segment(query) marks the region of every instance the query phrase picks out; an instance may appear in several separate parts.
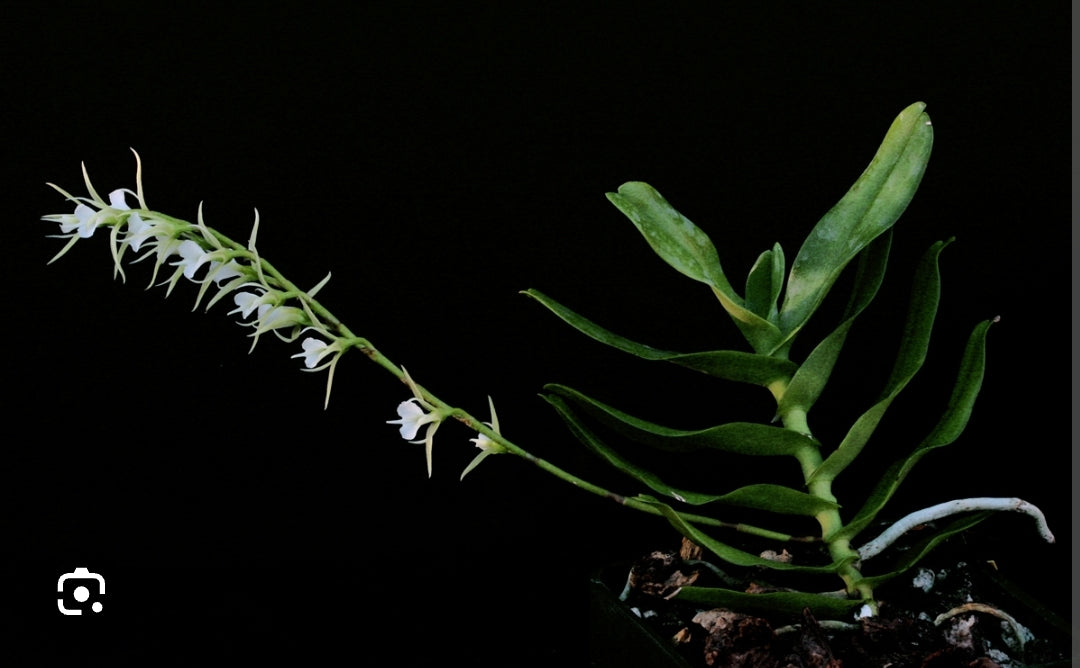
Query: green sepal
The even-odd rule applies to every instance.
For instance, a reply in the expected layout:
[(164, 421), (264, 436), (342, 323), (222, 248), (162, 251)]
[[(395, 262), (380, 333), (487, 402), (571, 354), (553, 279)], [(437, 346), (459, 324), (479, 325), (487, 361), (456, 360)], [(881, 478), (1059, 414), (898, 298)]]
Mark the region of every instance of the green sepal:
[(938, 261), (939, 254), (953, 239), (937, 242), (924, 254), (917, 268), (913, 286), (911, 300), (898, 353), (888, 380), (879, 400), (858, 418), (835, 451), (812, 473), (807, 482), (819, 479), (832, 480), (854, 460), (868, 441), (893, 401), (907, 385), (924, 363), (940, 298), (940, 276)]
[(801, 620), (804, 608), (809, 608), (815, 619), (840, 619), (847, 621), (864, 602), (820, 594), (793, 592), (778, 592), (753, 594), (720, 588), (687, 586), (680, 589), (674, 598), (681, 601), (698, 605), (704, 608), (722, 608), (769, 617), (779, 615)]
[(682, 430), (665, 427), (631, 416), (568, 387), (556, 384), (547, 384), (544, 389), (567, 399), (605, 425), (630, 440), (664, 451), (683, 452), (711, 449), (732, 453), (750, 455), (793, 455), (809, 447), (820, 447), (819, 442), (808, 436), (783, 428), (758, 423), (734, 422), (699, 430)]
[(873, 300), (884, 278), (892, 239), (892, 229), (872, 242), (860, 256), (853, 291), (840, 325), (815, 347), (800, 366), (778, 402), (777, 414), (784, 415), (795, 408), (807, 413), (823, 391), (849, 332), (857, 317)]
[(643, 359), (657, 361), (665, 361), (699, 371), (715, 377), (767, 387), (777, 381), (787, 381), (799, 367), (790, 360), (742, 351), (727, 350), (691, 353), (681, 353), (663, 350), (639, 343), (618, 335), (598, 325), (537, 290), (529, 289), (521, 293), (539, 302), (572, 327), (595, 340)]
[(917, 102), (904, 109), (893, 122), (873, 159), (845, 196), (824, 215), (807, 237), (792, 264), (779, 317), (780, 328), (786, 338), (802, 328), (816, 310), (846, 265), (871, 241), (893, 225), (910, 203), (925, 171), (933, 143), (933, 130), (923, 102)]
[(651, 185), (640, 182), (628, 182), (619, 187), (616, 193), (607, 193), (608, 199), (631, 220), (657, 254), (680, 273), (709, 286), (757, 353), (771, 354), (780, 338), (780, 331), (777, 326), (747, 308), (743, 300), (734, 290), (723, 272), (715, 246), (705, 233), (668, 203)]
[(863, 506), (835, 537), (851, 539), (868, 526), (886, 504), (918, 461), (931, 450), (951, 444), (960, 436), (966, 426), (981, 387), (985, 369), (986, 334), (993, 321), (983, 321), (976, 326), (969, 337), (962, 359), (958, 375), (945, 411), (933, 429), (907, 458), (896, 462), (886, 471)]

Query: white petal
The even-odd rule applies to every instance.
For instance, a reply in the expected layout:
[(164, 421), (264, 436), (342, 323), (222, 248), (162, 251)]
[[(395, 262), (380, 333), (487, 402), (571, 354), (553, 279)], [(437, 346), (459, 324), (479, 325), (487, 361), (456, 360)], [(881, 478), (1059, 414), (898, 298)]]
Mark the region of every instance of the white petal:
[(248, 317), (258, 304), (259, 295), (249, 292), (243, 291), (235, 294), (233, 299), (238, 308), (230, 312), (230, 314), (240, 312), (243, 318)]
[(388, 421), (388, 424), (401, 424), (400, 433), (402, 437), (407, 440), (413, 440), (420, 427), (429, 420), (424, 420), (427, 416), (421, 407), (415, 404), (416, 399), (410, 399), (399, 404), (397, 408), (397, 412), (401, 419), (393, 421)]
[(303, 340), (301, 345), (304, 351), (290, 357), (294, 358), (299, 357), (304, 357), (304, 361), (305, 367), (309, 369), (314, 368), (325, 355), (328, 344), (317, 338), (309, 337)]
[(88, 206), (80, 203), (75, 210), (74, 214), (79, 223), (78, 226), (78, 235), (82, 238), (90, 238), (99, 221), (98, 212)]
[(206, 260), (207, 254), (199, 244), (190, 240), (186, 240), (179, 244), (177, 251), (182, 258), (179, 262), (173, 263), (173, 266), (182, 266), (185, 277), (193, 281), (195, 273)]
[(136, 214), (131, 214), (127, 220), (127, 224), (125, 240), (129, 243), (132, 249), (137, 252), (150, 235), (149, 230), (154, 229), (152, 225), (144, 221)]
[(239, 270), (240, 266), (235, 260), (231, 260), (223, 266), (218, 262), (212, 262), (210, 267), (209, 274), (212, 275), (214, 281), (220, 286), (223, 281), (243, 276), (242, 272)]
[(110, 204), (113, 208), (121, 210), (130, 210), (130, 207), (126, 203), (125, 193), (122, 189), (118, 189), (111, 192), (109, 195)]

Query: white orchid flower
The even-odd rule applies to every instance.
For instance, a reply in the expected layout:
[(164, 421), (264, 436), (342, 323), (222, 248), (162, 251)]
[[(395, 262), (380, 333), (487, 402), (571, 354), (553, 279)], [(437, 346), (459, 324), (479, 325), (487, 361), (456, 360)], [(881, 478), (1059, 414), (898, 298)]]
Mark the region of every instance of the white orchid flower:
[(59, 223), (61, 232), (65, 234), (76, 232), (77, 236), (81, 238), (90, 238), (99, 221), (97, 211), (83, 203), (79, 203), (76, 208), (73, 214), (63, 214), (52, 218)]
[[(461, 474), (461, 480), (482, 461), (487, 457), (493, 454), (500, 454), (507, 451), (505, 447), (493, 440), (483, 433), (479, 433), (476, 438), (470, 439), (481, 451), (468, 465)], [(498, 419), (494, 408), (493, 401), (489, 395), (488, 400), (491, 417), (491, 422), (483, 423), (491, 427), (496, 434), (501, 435)]]
[(313, 337), (307, 337), (302, 341), (301, 345), (303, 352), (291, 356), (291, 358), (304, 357), (304, 364), (306, 369), (314, 369), (319, 363), (325, 357), (339, 351), (340, 347), (335, 344), (328, 344), (321, 340)]
[(240, 312), (242, 318), (248, 318), (254, 310), (260, 306), (263, 295), (261, 295), (246, 291), (236, 293), (232, 298), (237, 308), (227, 314), (230, 315)]
[(197, 242), (190, 240), (186, 240), (181, 242), (177, 248), (177, 254), (182, 258), (178, 261), (170, 264), (170, 266), (178, 267), (177, 272), (182, 272), (185, 277), (191, 281), (195, 281), (195, 275), (199, 268), (208, 261), (209, 253), (201, 246)]
[[(401, 437), (414, 444), (424, 443), (429, 479), (432, 474), (432, 460), (433, 438), (435, 432), (448, 413), (435, 407), (424, 399), (418, 387), (403, 368), (404, 379), (414, 394), (414, 397), (399, 404), (397, 410), (400, 419), (387, 421), (388, 424), (399, 424)], [(418, 440), (414, 440), (420, 428), (426, 425), (425, 438)]]

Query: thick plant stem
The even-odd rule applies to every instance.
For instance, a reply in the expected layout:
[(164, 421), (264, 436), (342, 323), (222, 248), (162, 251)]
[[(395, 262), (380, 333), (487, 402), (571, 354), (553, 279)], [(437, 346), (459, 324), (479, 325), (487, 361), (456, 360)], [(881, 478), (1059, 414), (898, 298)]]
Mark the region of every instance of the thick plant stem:
[[(822, 537), (833, 560), (844, 563), (839, 572), (840, 577), (844, 580), (849, 595), (855, 595), (869, 604), (874, 609), (872, 588), (865, 583), (862, 575), (858, 568), (859, 552), (852, 548), (847, 538), (834, 538), (843, 527), (843, 522), (836, 508), (820, 511), (815, 516), (822, 530)], [(831, 490), (831, 479), (812, 476), (823, 461), (820, 450), (809, 441), (806, 446), (795, 453), (811, 495), (832, 502), (837, 501)], [(800, 408), (791, 408), (780, 415), (784, 427), (809, 436), (811, 432), (808, 425), (806, 412)]]

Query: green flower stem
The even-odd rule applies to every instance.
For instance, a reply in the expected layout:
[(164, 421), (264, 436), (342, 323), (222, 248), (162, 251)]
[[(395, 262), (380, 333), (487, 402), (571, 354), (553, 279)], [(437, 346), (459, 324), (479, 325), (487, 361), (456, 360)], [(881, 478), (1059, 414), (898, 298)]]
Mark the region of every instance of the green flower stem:
[[(367, 339), (356, 336), (350, 329), (311, 294), (325, 284), (325, 280), (309, 292), (301, 289), (288, 279), (271, 263), (259, 255), (255, 247), (255, 238), (258, 228), (257, 219), (248, 244), (243, 245), (205, 224), (200, 215), (198, 225), (144, 208), (130, 210), (132, 214), (143, 214), (149, 219), (170, 223), (174, 230), (174, 239), (193, 240), (209, 252), (223, 252), (228, 259), (242, 259), (248, 262), (266, 288), (279, 292), (282, 304), (291, 299), (300, 302), (314, 327), (336, 337), (342, 354), (350, 348), (355, 348), (408, 386), (411, 381), (405, 371), (379, 352)], [(451, 406), (426, 389), (412, 382), (412, 387), (419, 396), (444, 416), (453, 418), (500, 445), (503, 451), (525, 459), (548, 473), (578, 488), (635, 510), (660, 517), (665, 516), (659, 507), (640, 498), (626, 497), (574, 475), (522, 448), (462, 409)], [(725, 528), (782, 542), (814, 542), (822, 540), (814, 536), (795, 536), (746, 524), (725, 522), (713, 517), (689, 513), (677, 513), (687, 523)], [(781, 395), (790, 379), (782, 379), (773, 390), (774, 395)], [(114, 244), (113, 258), (119, 270), (121, 260)], [(784, 422), (790, 427), (796, 423), (793, 413)], [(807, 453), (816, 453), (816, 449), (808, 445)], [(801, 422), (805, 426), (805, 413)]]
[[(218, 231), (203, 224), (197, 226), (156, 212), (141, 211), (146, 214), (166, 219), (182, 227), (184, 233), (194, 234), (198, 231), (213, 238), (221, 247), (229, 250), (231, 255), (245, 259), (252, 263), (266, 282), (282, 292), (284, 297), (298, 300), (345, 341), (345, 349), (351, 347), (359, 349), (373, 362), (390, 372), (401, 382), (406, 383), (405, 371), (383, 355), (366, 339), (357, 336), (338, 318), (316, 299), (290, 281), (271, 263), (255, 251), (253, 241), (246, 247)], [(663, 516), (662, 511), (654, 505), (635, 498), (623, 496), (578, 477), (539, 457), (507, 439), (464, 410), (448, 404), (423, 387), (414, 383), (415, 388), (424, 400), (444, 414), (457, 420), (470, 429), (484, 435), (504, 448), (505, 452), (521, 457), (554, 476), (578, 488), (630, 508), (659, 517)], [(813, 542), (821, 539), (811, 536), (795, 536), (746, 524), (725, 522), (708, 516), (680, 512), (681, 517), (691, 523), (725, 528), (782, 542)]]

